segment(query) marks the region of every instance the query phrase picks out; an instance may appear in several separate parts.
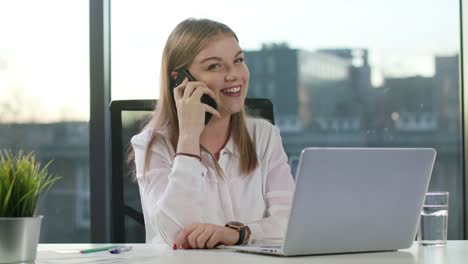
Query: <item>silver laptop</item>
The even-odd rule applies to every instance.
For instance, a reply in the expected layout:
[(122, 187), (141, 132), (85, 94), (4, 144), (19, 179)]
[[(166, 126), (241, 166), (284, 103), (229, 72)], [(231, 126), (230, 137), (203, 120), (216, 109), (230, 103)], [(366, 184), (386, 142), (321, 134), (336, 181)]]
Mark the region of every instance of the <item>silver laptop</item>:
[(305, 148), (301, 154), (296, 179), (296, 186), (285, 237), (281, 245), (243, 246), (228, 247), (243, 251), (287, 256), (359, 252), (390, 251), (407, 248), (413, 244), (425, 195), (427, 191), (437, 151), (430, 148)]

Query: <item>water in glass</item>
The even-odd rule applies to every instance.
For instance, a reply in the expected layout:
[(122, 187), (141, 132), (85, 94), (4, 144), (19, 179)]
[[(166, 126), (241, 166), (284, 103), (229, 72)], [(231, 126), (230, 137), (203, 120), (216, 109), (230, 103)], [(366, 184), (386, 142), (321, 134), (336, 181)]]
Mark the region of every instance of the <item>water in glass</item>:
[(448, 205), (424, 205), (421, 216), (419, 231), (419, 243), (422, 245), (432, 245), (436, 246), (439, 245), (441, 246), (446, 244), (447, 238), (447, 232), (448, 210)]

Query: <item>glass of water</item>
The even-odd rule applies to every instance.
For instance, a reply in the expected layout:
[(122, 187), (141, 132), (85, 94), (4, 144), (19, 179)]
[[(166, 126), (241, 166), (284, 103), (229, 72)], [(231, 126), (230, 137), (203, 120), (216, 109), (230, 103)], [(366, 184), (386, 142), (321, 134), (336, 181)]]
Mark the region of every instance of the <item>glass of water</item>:
[(418, 241), (420, 245), (427, 246), (444, 246), (447, 241), (448, 213), (449, 192), (431, 192), (426, 194), (424, 204), (422, 211), (421, 216), (418, 233)]

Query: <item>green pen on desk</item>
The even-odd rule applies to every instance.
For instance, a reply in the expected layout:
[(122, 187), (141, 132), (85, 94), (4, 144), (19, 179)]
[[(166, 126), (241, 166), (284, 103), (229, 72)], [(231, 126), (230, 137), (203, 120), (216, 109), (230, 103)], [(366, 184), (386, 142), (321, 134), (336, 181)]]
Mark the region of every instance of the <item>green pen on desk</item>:
[(80, 251), (80, 253), (84, 254), (88, 253), (92, 253), (97, 252), (106, 251), (112, 249), (120, 247), (118, 246), (109, 246), (107, 247), (95, 248), (83, 250)]

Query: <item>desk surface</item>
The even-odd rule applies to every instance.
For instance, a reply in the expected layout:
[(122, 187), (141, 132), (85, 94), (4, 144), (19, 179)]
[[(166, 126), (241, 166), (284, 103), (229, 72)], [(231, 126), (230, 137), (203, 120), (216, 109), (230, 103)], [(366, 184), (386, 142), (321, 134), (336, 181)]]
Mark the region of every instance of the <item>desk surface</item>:
[(357, 263), (361, 264), (370, 263), (389, 263), (396, 264), (403, 263), (407, 264), (414, 263), (451, 263), (455, 264), (468, 263), (468, 241), (449, 241), (446, 247), (425, 247), (415, 244), (409, 249), (391, 252), (327, 255), (299, 257), (280, 257), (236, 252), (232, 250), (225, 249), (207, 250), (179, 250), (175, 251), (166, 246), (159, 246), (144, 244), (125, 244), (133, 246), (133, 250), (122, 254), (113, 255), (105, 251), (101, 252), (86, 254), (72, 253), (60, 253), (56, 251), (86, 249), (96, 247), (108, 246), (110, 244), (39, 244), (36, 264), (55, 263), (67, 264), (68, 263), (156, 263), (171, 263), (175, 264), (180, 263), (201, 263), (205, 264), (218, 263), (226, 264), (235, 263), (322, 263)]

